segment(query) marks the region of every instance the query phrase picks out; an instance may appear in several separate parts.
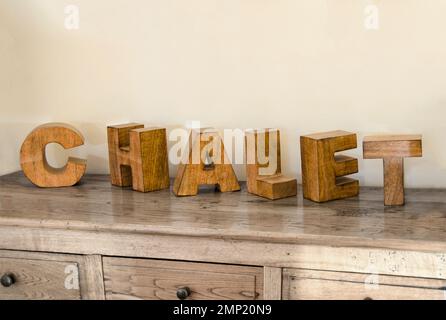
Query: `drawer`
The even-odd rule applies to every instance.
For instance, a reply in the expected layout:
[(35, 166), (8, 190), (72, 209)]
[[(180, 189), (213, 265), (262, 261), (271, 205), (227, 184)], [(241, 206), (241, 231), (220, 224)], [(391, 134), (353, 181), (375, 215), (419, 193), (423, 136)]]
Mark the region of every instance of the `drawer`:
[(177, 293), (188, 293), (187, 299), (192, 300), (225, 299), (236, 300), (259, 299), (263, 297), (263, 268), (225, 265), (197, 263), (152, 260), (140, 259), (110, 258), (104, 257), (103, 261), (105, 282), (106, 299), (144, 299), (151, 300), (155, 299), (168, 300), (178, 299)]
[(446, 280), (404, 277), (364, 274), (294, 269), (283, 269), (283, 298), (289, 300), (365, 300), (369, 299), (380, 300), (410, 300), (414, 299), (441, 300), (445, 299), (445, 292)]
[[(90, 268), (89, 259), (82, 256), (71, 255), (45, 254), (28, 252), (0, 251), (0, 294), (0, 300), (16, 300), (20, 299), (27, 300), (75, 300), (93, 298), (100, 298), (100, 295), (94, 295), (92, 291), (97, 284), (94, 277), (90, 276), (95, 271)], [(97, 270), (98, 274), (102, 274), (102, 270)]]

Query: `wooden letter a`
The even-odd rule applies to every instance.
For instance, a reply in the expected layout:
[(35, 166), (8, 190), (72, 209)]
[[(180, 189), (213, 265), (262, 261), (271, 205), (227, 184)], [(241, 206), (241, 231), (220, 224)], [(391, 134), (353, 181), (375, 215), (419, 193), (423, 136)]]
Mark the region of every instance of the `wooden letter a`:
[(189, 138), (188, 149), (178, 169), (178, 173), (174, 183), (173, 190), (174, 194), (178, 196), (192, 196), (198, 194), (199, 185), (216, 185), (221, 192), (239, 191), (240, 187), (231, 164), (227, 159), (223, 143), (221, 138), (217, 131), (212, 129), (202, 129), (200, 130), (192, 130), (191, 134)]
[(168, 166), (166, 129), (162, 128), (146, 128), (141, 124), (124, 124), (126, 125), (108, 126), (108, 140), (111, 181), (113, 185), (124, 187), (132, 186), (134, 190), (142, 192), (149, 192), (168, 188), (170, 184)]

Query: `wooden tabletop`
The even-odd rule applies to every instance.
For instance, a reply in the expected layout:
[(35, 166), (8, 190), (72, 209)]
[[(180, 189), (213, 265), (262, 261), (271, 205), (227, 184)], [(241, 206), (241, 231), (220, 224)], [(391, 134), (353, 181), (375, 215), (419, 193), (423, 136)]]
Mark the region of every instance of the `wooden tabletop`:
[(159, 234), (168, 234), (240, 239), (259, 241), (288, 242), (318, 241), (335, 246), (338, 239), (359, 245), (374, 243), (412, 243), (446, 245), (446, 190), (415, 189), (406, 191), (407, 204), (402, 207), (384, 207), (382, 188), (362, 188), (359, 197), (319, 204), (304, 200), (300, 189), (297, 197), (274, 201), (270, 201), (247, 193), (243, 184), (242, 191), (222, 194), (205, 187), (198, 196), (178, 198), (168, 190), (146, 194), (111, 186), (108, 175), (86, 175), (78, 186), (58, 189), (41, 189), (33, 186), (20, 172), (0, 177), (0, 226), (23, 226), (35, 228), (49, 228)]

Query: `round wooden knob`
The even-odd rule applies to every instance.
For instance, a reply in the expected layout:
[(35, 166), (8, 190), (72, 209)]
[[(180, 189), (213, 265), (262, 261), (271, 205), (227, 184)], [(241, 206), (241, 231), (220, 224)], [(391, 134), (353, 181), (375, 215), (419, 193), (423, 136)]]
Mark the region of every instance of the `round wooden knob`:
[(15, 279), (14, 275), (10, 273), (6, 273), (1, 277), (0, 282), (3, 287), (10, 287), (15, 283)]
[(180, 300), (184, 300), (188, 298), (190, 296), (191, 292), (191, 291), (188, 287), (184, 287), (177, 290), (177, 296)]

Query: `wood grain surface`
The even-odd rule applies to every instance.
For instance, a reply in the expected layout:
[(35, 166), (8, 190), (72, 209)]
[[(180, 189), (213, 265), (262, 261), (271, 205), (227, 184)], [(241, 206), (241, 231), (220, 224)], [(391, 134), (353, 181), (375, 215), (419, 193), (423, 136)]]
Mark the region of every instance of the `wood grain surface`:
[(64, 286), (67, 275), (64, 272), (66, 268), (71, 266), (74, 273), (79, 274), (79, 265), (75, 262), (62, 262), (24, 259), (0, 258), (0, 275), (7, 273), (11, 273), (16, 281), (12, 286), (7, 288), (0, 286), (0, 299), (4, 300), (15, 299), (40, 300), (52, 300), (56, 299), (79, 300), (81, 297), (79, 287), (79, 277), (73, 280), (75, 287), (68, 289)]
[(283, 274), (283, 298), (287, 300), (399, 300), (446, 300), (446, 281), (444, 280), (389, 276), (385, 276), (371, 273), (366, 274), (293, 269), (284, 269)]
[(344, 176), (358, 172), (358, 163), (357, 159), (344, 155), (336, 155), (337, 152), (353, 149), (357, 147), (357, 139), (356, 134), (338, 130), (336, 131), (318, 133), (302, 136), (300, 137), (301, 147), (301, 154), (302, 176), (303, 193), (305, 198), (317, 202), (325, 202), (350, 197), (357, 196), (359, 192), (359, 181)]
[(422, 157), (422, 135), (377, 135), (375, 136), (365, 136), (363, 142), (363, 151), (365, 159), (381, 159), (391, 157), (398, 157), (402, 158), (409, 157)]
[(168, 165), (167, 144), (166, 129), (152, 127), (146, 128), (141, 124), (132, 123), (128, 124), (113, 126), (109, 126), (107, 130), (109, 154), (109, 160), (112, 184), (121, 187), (131, 186), (134, 190), (142, 192), (150, 192), (168, 188), (170, 184)]
[(51, 143), (56, 143), (67, 149), (75, 148), (84, 144), (84, 138), (78, 130), (68, 124), (60, 123), (47, 123), (36, 128), (27, 136), (21, 147), (20, 154), (20, 161), (21, 167), (28, 179), (37, 186), (50, 188), (57, 187), (63, 187), (75, 185), (82, 177), (85, 174), (87, 162), (86, 160), (72, 157), (69, 158), (65, 166), (61, 168), (55, 168), (48, 164), (46, 157), (46, 146)]
[(188, 287), (191, 293), (187, 300), (246, 300), (263, 299), (263, 269), (256, 267), (247, 267), (226, 265), (150, 260), (119, 258), (104, 258), (104, 269), (106, 293), (107, 299), (178, 300), (176, 293), (178, 289)]
[[(177, 174), (172, 189), (174, 194), (178, 196), (194, 196), (198, 194), (200, 186), (211, 186), (223, 193), (227, 192), (240, 191), (240, 186), (231, 163), (227, 156), (223, 141), (217, 130), (210, 128), (203, 128), (191, 131), (188, 144), (189, 152), (185, 152), (183, 160), (179, 165)], [(207, 159), (209, 163), (205, 163)], [(207, 152), (207, 158), (205, 156)]]
[(384, 203), (388, 206), (397, 206), (404, 205), (405, 201), (404, 188), (404, 158), (409, 157), (422, 157), (422, 135), (379, 135), (365, 137), (363, 143), (363, 153), (364, 159), (383, 159), (384, 173)]
[(15, 226), (43, 229), (63, 229), (89, 231), (129, 232), (133, 234), (154, 234), (217, 237), (221, 239), (238, 239), (295, 243), (316, 242), (320, 244), (340, 245), (351, 244), (369, 246), (421, 248), (425, 250), (431, 247), (437, 249), (446, 245), (446, 191), (442, 189), (408, 189), (406, 197), (406, 207), (386, 207), (383, 203), (382, 188), (362, 188), (361, 194), (356, 197), (320, 204), (305, 200), (300, 196), (271, 202), (247, 193), (243, 184), (242, 192), (221, 194), (204, 188), (197, 197), (176, 198), (168, 189), (146, 194), (134, 192), (129, 188), (125, 189), (111, 186), (107, 175), (86, 175), (80, 185), (72, 188), (54, 189), (41, 189), (34, 187), (20, 172), (0, 177), (0, 227)]
[(96, 255), (92, 256), (42, 253), (20, 251), (0, 250), (0, 277), (6, 273), (14, 275), (15, 282), (12, 286), (7, 288), (0, 286), (0, 300), (7, 299), (49, 300), (70, 299), (68, 300), (88, 299), (105, 299), (102, 269), (102, 258)]
[(245, 131), (245, 151), (247, 159), (246, 169), (247, 177), (247, 188), (248, 192), (252, 193), (271, 200), (275, 200), (289, 197), (296, 196), (297, 192), (297, 183), (296, 179), (282, 175), (281, 166), (280, 130), (276, 129), (254, 129)]

